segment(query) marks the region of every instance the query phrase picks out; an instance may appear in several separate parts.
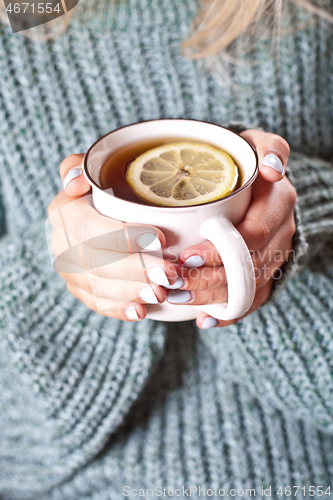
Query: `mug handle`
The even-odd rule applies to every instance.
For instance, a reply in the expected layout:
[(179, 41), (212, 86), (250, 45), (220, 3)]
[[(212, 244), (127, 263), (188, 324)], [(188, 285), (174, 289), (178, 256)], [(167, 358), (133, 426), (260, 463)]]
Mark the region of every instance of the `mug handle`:
[(227, 218), (214, 218), (205, 221), (201, 226), (200, 231), (200, 235), (210, 241), (215, 247), (220, 255), (225, 269), (228, 286), (228, 303), (206, 305), (198, 307), (211, 316), (217, 319), (226, 321), (235, 319), (243, 315), (248, 311), (252, 304), (255, 296), (256, 288), (256, 283), (253, 262), (247, 246), (241, 235)]

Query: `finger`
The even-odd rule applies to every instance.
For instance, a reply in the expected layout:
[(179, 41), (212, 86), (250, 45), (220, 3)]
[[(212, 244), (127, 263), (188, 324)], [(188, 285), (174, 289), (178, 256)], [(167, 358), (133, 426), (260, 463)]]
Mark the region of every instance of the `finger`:
[(61, 191), (52, 201), (48, 208), (48, 213), (54, 227), (57, 223), (70, 238), (70, 244), (74, 245), (79, 242), (91, 247), (108, 249), (116, 251), (132, 253), (144, 250), (151, 252), (159, 251), (165, 246), (166, 242), (165, 236), (161, 230), (152, 226), (135, 224), (126, 224), (118, 220), (100, 215), (93, 207), (92, 202), (91, 195), (83, 196), (74, 200), (65, 191)]
[[(255, 251), (263, 247), (275, 233), (290, 211), (290, 204), (283, 193), (279, 186), (265, 181), (259, 177), (256, 182), (254, 197), (242, 223), (236, 227), (250, 250)], [(199, 264), (207, 266), (221, 266), (221, 258), (217, 250), (211, 242), (207, 241), (203, 243), (189, 247), (183, 251), (180, 258), (184, 265), (190, 267), (194, 264), (194, 267), (199, 267)], [(284, 180), (288, 183), (287, 179)]]
[(76, 274), (58, 273), (66, 282), (81, 288), (94, 296), (96, 300), (103, 299), (111, 300), (121, 302), (127, 302), (134, 301), (138, 303), (158, 304), (165, 301), (167, 293), (165, 289), (160, 286), (143, 282), (137, 282), (118, 280), (112, 280), (95, 276), (88, 272), (81, 272)]
[(253, 261), (255, 273), (257, 290), (263, 286), (274, 276), (274, 279), (280, 279), (282, 276), (282, 272), (281, 268), (286, 261), (292, 261), (295, 257), (293, 249), (293, 237), (295, 230), (295, 225), (294, 218), (290, 217), (283, 225), (265, 247), (257, 252), (253, 252), (251, 256)]
[(179, 288), (182, 290), (204, 290), (218, 288), (222, 287), (227, 286), (227, 282), (225, 270), (223, 266), (213, 266), (215, 267), (204, 266), (200, 268), (192, 268), (188, 269), (179, 265), (177, 269), (178, 274), (182, 280), (184, 284)]
[(150, 254), (141, 254), (135, 253), (131, 255), (127, 253), (117, 252), (101, 249), (94, 249), (82, 244), (76, 247), (72, 247), (69, 251), (63, 251), (65, 244), (58, 235), (58, 230), (53, 233), (52, 247), (54, 254), (58, 256), (54, 262), (53, 266), (57, 272), (68, 273), (79, 273), (83, 271), (88, 271), (95, 276), (111, 279), (117, 279), (146, 282), (150, 281), (161, 286), (173, 286), (178, 278), (178, 274), (175, 265), (168, 261), (160, 259)]
[(68, 283), (67, 288), (70, 293), (79, 300), (91, 310), (103, 316), (110, 317), (126, 321), (138, 321), (144, 319), (147, 311), (145, 305), (132, 302), (124, 303), (109, 300), (104, 303), (105, 308), (97, 310), (95, 297), (88, 292), (75, 285)]
[[(255, 251), (265, 246), (288, 216), (293, 212), (297, 194), (295, 190), (287, 178), (282, 179), (279, 184), (269, 183), (262, 178), (258, 178), (253, 185), (252, 201), (243, 222), (237, 227), (250, 251)], [(221, 266), (221, 258), (215, 247), (208, 241), (203, 243), (189, 247), (183, 251), (180, 257), (181, 262), (187, 267), (217, 266)]]
[(253, 303), (250, 309), (242, 316), (233, 320), (227, 321), (221, 321), (211, 317), (204, 312), (200, 313), (196, 321), (197, 326), (202, 329), (212, 328), (219, 327), (224, 327), (235, 323), (241, 320), (256, 310), (265, 303), (268, 298), (269, 298), (274, 281), (272, 278), (264, 287), (260, 288), (257, 292)]
[(227, 287), (222, 287), (220, 288), (204, 290), (171, 290), (167, 291), (167, 301), (172, 304), (203, 305), (226, 303), (228, 299), (228, 292)]
[[(251, 252), (251, 256), (253, 261), (257, 289), (265, 285), (268, 280), (281, 268), (285, 261), (289, 258), (289, 260), (294, 258), (292, 239), (295, 233), (295, 222), (293, 213), (292, 212), (265, 246), (261, 249), (255, 252)], [(191, 291), (212, 289), (227, 286), (227, 282), (225, 270), (224, 266), (215, 266), (211, 267), (207, 266), (189, 269), (181, 266), (176, 266), (179, 275), (183, 281), (183, 285), (180, 290), (193, 290)], [(214, 252), (215, 247), (212, 247), (211, 252), (207, 250), (207, 255)], [(211, 263), (207, 256), (205, 260)], [(207, 246), (211, 244), (207, 241)]]
[(289, 144), (283, 138), (278, 135), (269, 133), (254, 129), (250, 129), (241, 133), (240, 135), (250, 142), (255, 148), (259, 157), (259, 170), (261, 177), (267, 181), (272, 182), (280, 181), (284, 177), (290, 152)]
[(256, 181), (253, 193), (254, 197), (242, 223), (236, 227), (242, 236), (250, 251), (256, 251), (264, 247), (274, 235), (286, 219), (293, 211), (296, 199), (296, 192), (289, 182), (287, 178), (282, 179), (281, 183), (277, 184), (267, 182), (260, 178)]
[(85, 154), (72, 154), (64, 159), (61, 164), (59, 171), (63, 186), (65, 191), (68, 196), (74, 197), (81, 196), (90, 191), (91, 186), (90, 185), (83, 174), (82, 163)]
[(191, 269), (195, 268), (199, 268), (203, 266), (221, 266), (222, 262), (221, 258), (217, 250), (213, 244), (209, 241), (202, 242), (203, 243), (189, 247), (182, 252), (180, 259), (184, 266)]

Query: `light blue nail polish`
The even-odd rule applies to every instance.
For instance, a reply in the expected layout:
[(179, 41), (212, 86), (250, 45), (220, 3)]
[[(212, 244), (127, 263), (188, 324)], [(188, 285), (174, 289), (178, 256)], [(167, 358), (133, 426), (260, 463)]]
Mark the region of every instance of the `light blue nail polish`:
[(162, 267), (158, 266), (154, 266), (147, 271), (148, 278), (155, 283), (162, 286), (166, 286), (166, 287), (170, 285), (170, 283)]
[(267, 154), (263, 159), (262, 163), (264, 165), (272, 168), (279, 172), (281, 174), (283, 174), (283, 165), (280, 159), (274, 154)]
[(72, 180), (77, 177), (81, 175), (82, 175), (83, 172), (81, 168), (77, 167), (70, 169), (69, 171), (65, 177), (63, 184), (65, 189)]
[(138, 241), (139, 246), (144, 249), (150, 251), (157, 251), (161, 249), (161, 244), (158, 238), (155, 234), (151, 233), (145, 233), (140, 236), (140, 237)]
[(168, 302), (174, 304), (181, 304), (189, 302), (191, 299), (191, 295), (189, 291), (183, 290), (170, 290), (167, 297)]
[(205, 261), (204, 260), (201, 256), (195, 255), (190, 257), (184, 262), (184, 266), (187, 267), (195, 268), (200, 267), (204, 264)]
[(202, 324), (202, 328), (204, 329), (213, 328), (218, 324), (218, 320), (210, 316), (205, 318)]
[(126, 316), (131, 320), (138, 320), (139, 318), (138, 314), (134, 306), (131, 306), (127, 308), (125, 312), (126, 312)]
[(173, 285), (165, 286), (165, 288), (172, 289), (176, 289), (181, 288), (184, 284), (183, 280), (182, 278), (178, 276), (176, 281)]

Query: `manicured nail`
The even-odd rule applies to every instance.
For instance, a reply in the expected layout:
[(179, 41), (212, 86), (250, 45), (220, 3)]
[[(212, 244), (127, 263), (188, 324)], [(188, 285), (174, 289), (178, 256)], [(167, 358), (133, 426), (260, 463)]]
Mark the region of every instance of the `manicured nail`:
[(171, 285), (162, 267), (158, 266), (153, 266), (155, 267), (150, 268), (147, 273), (150, 280), (159, 285), (163, 286), (167, 286)]
[(281, 174), (283, 174), (283, 165), (281, 161), (276, 155), (272, 154), (267, 154), (263, 159), (262, 163), (264, 165), (272, 168), (279, 172)]
[(176, 281), (173, 285), (165, 286), (165, 288), (172, 289), (177, 289), (181, 288), (184, 284), (184, 282), (182, 278), (178, 276)]
[(140, 246), (142, 248), (149, 251), (156, 251), (161, 249), (161, 245), (160, 241), (156, 235), (152, 233), (145, 233), (140, 236), (138, 243)]
[(139, 318), (139, 317), (136, 310), (134, 306), (131, 306), (127, 308), (125, 312), (128, 319), (133, 320), (138, 320)]
[(70, 170), (65, 177), (64, 182), (63, 180), (64, 190), (72, 180), (77, 177), (81, 175), (82, 175), (83, 172), (81, 168), (77, 167), (75, 167)]
[(151, 287), (146, 287), (142, 289), (141, 289), (139, 293), (140, 296), (143, 301), (147, 303), (153, 304), (157, 304), (158, 302), (158, 300)]
[(186, 303), (190, 301), (191, 299), (191, 295), (189, 291), (183, 290), (171, 290), (168, 294), (167, 299), (169, 303), (178, 304)]
[(185, 260), (184, 265), (185, 267), (189, 267), (194, 268), (201, 267), (204, 263), (205, 262), (203, 258), (197, 255), (194, 255)]
[(209, 316), (205, 318), (202, 324), (202, 329), (214, 328), (218, 323), (218, 320), (212, 317)]

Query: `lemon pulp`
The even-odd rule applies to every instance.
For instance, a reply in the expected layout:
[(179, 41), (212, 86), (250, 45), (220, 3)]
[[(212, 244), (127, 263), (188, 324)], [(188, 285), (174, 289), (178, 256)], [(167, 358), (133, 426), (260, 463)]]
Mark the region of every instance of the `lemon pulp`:
[(185, 206), (201, 204), (216, 200), (229, 194), (235, 189), (238, 179), (238, 169), (230, 154), (206, 144), (184, 142), (178, 143), (166, 144), (150, 150), (141, 155), (132, 162), (126, 174), (126, 179), (130, 187), (139, 198), (149, 204), (160, 206)]

